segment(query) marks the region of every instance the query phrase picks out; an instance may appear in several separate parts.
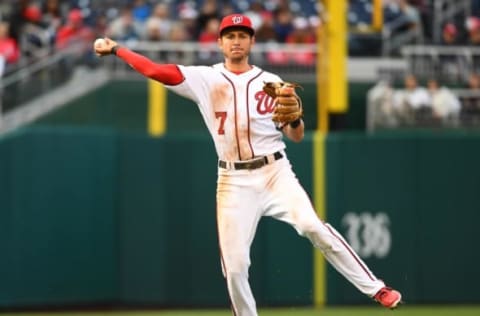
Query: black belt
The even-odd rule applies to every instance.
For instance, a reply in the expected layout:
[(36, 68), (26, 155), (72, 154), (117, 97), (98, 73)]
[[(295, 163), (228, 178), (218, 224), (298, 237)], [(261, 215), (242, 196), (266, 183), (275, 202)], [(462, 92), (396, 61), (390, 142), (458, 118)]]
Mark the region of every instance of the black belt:
[[(248, 161), (241, 161), (229, 163), (220, 159), (217, 165), (221, 168), (225, 169), (246, 170), (251, 170), (260, 168), (272, 162), (284, 158), (281, 152), (278, 151), (271, 155), (259, 157)], [(269, 161), (269, 157), (272, 159)]]

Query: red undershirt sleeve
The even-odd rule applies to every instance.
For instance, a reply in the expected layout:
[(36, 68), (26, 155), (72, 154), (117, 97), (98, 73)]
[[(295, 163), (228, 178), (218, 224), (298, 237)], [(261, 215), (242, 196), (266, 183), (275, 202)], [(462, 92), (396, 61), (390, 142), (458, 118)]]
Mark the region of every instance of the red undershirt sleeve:
[(167, 85), (178, 85), (184, 81), (184, 77), (177, 65), (173, 64), (159, 64), (155, 63), (149, 59), (124, 47), (121, 47), (117, 50), (116, 55), (127, 63), (138, 72), (147, 77), (155, 80)]

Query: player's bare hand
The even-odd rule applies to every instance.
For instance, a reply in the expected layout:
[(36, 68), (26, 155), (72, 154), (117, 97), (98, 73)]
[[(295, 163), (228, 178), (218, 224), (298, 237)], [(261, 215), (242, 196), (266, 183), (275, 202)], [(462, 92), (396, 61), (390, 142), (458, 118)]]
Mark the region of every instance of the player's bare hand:
[(104, 38), (100, 38), (96, 39), (93, 45), (93, 49), (96, 55), (99, 56), (103, 56), (110, 55), (112, 52), (112, 48), (119, 45), (118, 44), (118, 43), (113, 40), (106, 37)]

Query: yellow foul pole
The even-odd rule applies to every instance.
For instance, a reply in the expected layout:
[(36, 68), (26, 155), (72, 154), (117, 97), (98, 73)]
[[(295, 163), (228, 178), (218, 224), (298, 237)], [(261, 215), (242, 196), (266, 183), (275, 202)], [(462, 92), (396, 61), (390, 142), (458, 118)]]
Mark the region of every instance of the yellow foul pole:
[[(326, 197), (326, 135), (329, 129), (329, 113), (341, 114), (348, 111), (348, 94), (347, 65), (348, 54), (347, 45), (347, 0), (321, 0), (323, 11), (321, 15), (321, 23), (317, 32), (318, 39), (317, 70), (317, 78), (318, 130), (314, 136), (314, 162), (315, 178), (314, 182), (315, 200), (315, 207), (320, 218), (326, 220), (327, 213), (326, 208), (327, 204)], [(327, 289), (327, 272), (325, 260), (320, 251), (314, 251), (314, 305), (320, 307), (326, 305)]]
[(347, 75), (346, 71), (347, 53), (347, 0), (324, 0), (326, 4), (326, 10), (328, 14), (326, 23), (327, 28), (328, 74), (328, 105), (330, 112), (337, 113), (343, 113), (348, 110), (347, 101)]
[(160, 83), (149, 78), (148, 83), (148, 89), (149, 93), (148, 102), (148, 131), (151, 136), (156, 137), (162, 136), (166, 131), (167, 125), (166, 118), (167, 114), (166, 103), (166, 90), (164, 86)]
[(328, 117), (329, 113), (328, 108), (328, 69), (327, 60), (328, 62), (327, 45), (327, 28), (324, 22), (324, 18), (323, 15), (317, 29), (317, 61), (316, 65), (317, 69), (316, 73), (317, 83), (317, 129), (326, 134), (329, 128), (328, 124), (329, 122)]
[(372, 24), (372, 29), (378, 32), (382, 31), (384, 18), (383, 15), (383, 5), (382, 0), (373, 0)]

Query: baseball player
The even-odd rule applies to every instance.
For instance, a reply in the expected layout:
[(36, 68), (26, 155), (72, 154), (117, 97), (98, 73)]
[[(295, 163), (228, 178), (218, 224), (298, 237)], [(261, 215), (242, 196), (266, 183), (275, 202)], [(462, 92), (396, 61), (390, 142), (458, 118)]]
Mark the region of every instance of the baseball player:
[(261, 216), (270, 216), (290, 224), (301, 235), (309, 239), (312, 243), (341, 274), (362, 292), (388, 308), (395, 308), (401, 300), (401, 294), (376, 277), (337, 231), (331, 226), (318, 218), (306, 193), (293, 172), (285, 150), (284, 136), (295, 142), (300, 142), (304, 136), (304, 124), (302, 120), (301, 101), (295, 91), (295, 86), (283, 83), (280, 77), (249, 64), (249, 54), (254, 42), (254, 30), (249, 18), (240, 14), (232, 14), (222, 19), (218, 35), (218, 46), (224, 57), (224, 62), (209, 66), (188, 66), (169, 64), (157, 64), (145, 57), (119, 45), (107, 37), (93, 47), (98, 56), (115, 55), (127, 63), (138, 72), (162, 83), (170, 90), (193, 101), (197, 104), (214, 142), (218, 156), (217, 207), (217, 220), (222, 270), (227, 283), (233, 314), (239, 316), (257, 316), (256, 304), (248, 280), (248, 272), (250, 264), (250, 248)]

